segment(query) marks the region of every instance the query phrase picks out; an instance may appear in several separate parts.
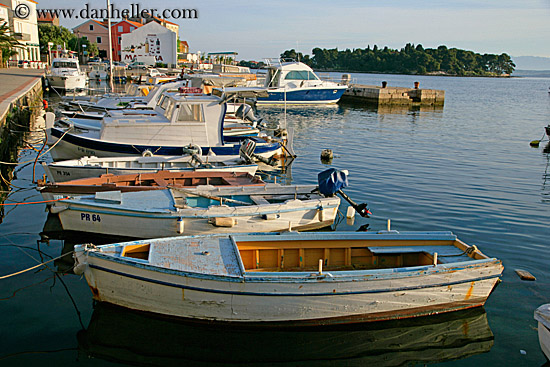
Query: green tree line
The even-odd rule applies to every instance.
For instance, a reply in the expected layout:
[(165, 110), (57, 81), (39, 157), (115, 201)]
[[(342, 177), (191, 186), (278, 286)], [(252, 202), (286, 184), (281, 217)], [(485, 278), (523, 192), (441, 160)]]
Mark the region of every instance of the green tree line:
[(52, 25), (46, 25), (40, 24), (38, 27), (38, 31), (40, 47), (42, 53), (47, 54), (48, 52), (48, 42), (52, 42), (54, 46), (52, 49), (56, 49), (57, 45), (65, 46), (69, 50), (79, 52), (87, 51), (90, 57), (96, 56), (99, 51), (96, 43), (92, 43), (87, 39), (83, 37), (79, 38), (65, 27)]
[(422, 45), (408, 44), (400, 50), (396, 50), (385, 47), (381, 49), (376, 45), (362, 49), (347, 50), (313, 48), (311, 56), (297, 52), (293, 49), (284, 51), (280, 58), (290, 58), (301, 61), (316, 69), (345, 71), (414, 74), (441, 74), (463, 76), (495, 76), (512, 73), (516, 67), (508, 54), (504, 53), (499, 55), (491, 54), (481, 54), (470, 51), (447, 47), (442, 45), (435, 49), (429, 48), (424, 49)]

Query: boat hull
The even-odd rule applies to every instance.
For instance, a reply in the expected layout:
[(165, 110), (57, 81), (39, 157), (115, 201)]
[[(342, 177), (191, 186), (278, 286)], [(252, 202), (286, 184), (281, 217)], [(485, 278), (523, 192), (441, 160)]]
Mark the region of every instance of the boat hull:
[(327, 325), (388, 320), (428, 315), (482, 306), (496, 283), (502, 271), (502, 265), (497, 261), (455, 268), (400, 272), (384, 277), (360, 277), (352, 281), (338, 281), (327, 276), (316, 278), (310, 282), (274, 281), (265, 286), (266, 278), (260, 275), (234, 279), (234, 281), (219, 280), (214, 276), (197, 277), (155, 272), (104, 259), (99, 256), (90, 256), (84, 273), (96, 300), (138, 310), (198, 320), (270, 326)]
[[(186, 154), (187, 147), (183, 146), (167, 146), (145, 145), (138, 145), (110, 142), (97, 139), (83, 137), (78, 135), (69, 133), (65, 134), (62, 129), (55, 128), (47, 129), (48, 135), (48, 144), (56, 146), (50, 152), (54, 161), (74, 159), (84, 156), (109, 157), (117, 157), (134, 156), (137, 154), (143, 154), (148, 151), (155, 155), (181, 155)], [(255, 149), (254, 153), (266, 158), (277, 157), (285, 157), (285, 152), (279, 143), (265, 143), (265, 141), (256, 138), (258, 143)], [(216, 155), (221, 156), (234, 155), (239, 155), (240, 144), (226, 144), (222, 146), (202, 147), (202, 155), (208, 155), (210, 150)]]
[(47, 78), (51, 86), (56, 89), (72, 90), (79, 89), (86, 89), (86, 78), (84, 75), (72, 76), (55, 76), (51, 75), (46, 77)]
[(257, 104), (261, 105), (276, 104), (333, 104), (338, 102), (347, 88), (348, 87), (336, 86), (329, 88), (305, 88), (297, 90), (287, 90), (281, 89), (273, 90), (269, 90), (269, 97), (257, 97)]
[[(50, 208), (53, 214), (58, 213), (63, 230), (68, 230), (134, 238), (149, 238), (166, 237), (182, 235), (197, 235), (223, 233), (268, 232), (276, 232), (292, 230), (302, 231), (320, 229), (332, 225), (336, 217), (340, 201), (338, 197), (315, 200), (311, 200), (304, 204), (298, 201), (291, 201), (280, 204), (265, 205), (261, 209), (256, 206), (240, 207), (221, 207), (212, 206), (206, 209), (197, 208), (185, 209), (179, 212), (154, 213), (136, 210), (129, 210), (62, 202)], [(224, 218), (233, 222), (223, 225), (217, 224), (216, 218)]]

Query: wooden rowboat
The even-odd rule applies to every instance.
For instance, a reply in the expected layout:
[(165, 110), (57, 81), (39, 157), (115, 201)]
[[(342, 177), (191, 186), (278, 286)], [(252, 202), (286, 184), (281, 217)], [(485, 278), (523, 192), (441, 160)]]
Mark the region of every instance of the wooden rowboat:
[(162, 171), (158, 171), (153, 173), (142, 173), (123, 175), (104, 174), (99, 177), (88, 178), (56, 183), (48, 183), (43, 180), (39, 180), (37, 184), (37, 190), (39, 190), (45, 200), (52, 200), (55, 195), (61, 195), (70, 196), (95, 194), (96, 192), (113, 191), (127, 192), (165, 189), (169, 187), (181, 188), (188, 187), (195, 187), (200, 185), (221, 186), (262, 186), (266, 184), (258, 176), (254, 176), (246, 172), (186, 171), (180, 172)]
[(200, 321), (271, 326), (324, 325), (408, 318), (483, 306), (504, 270), (501, 261), (485, 255), (474, 246), (467, 245), (450, 232), (409, 232), (383, 231), (378, 233), (356, 232), (335, 232), (193, 236), (134, 241), (100, 246), (75, 245), (76, 273), (84, 273), (94, 299), (132, 309)]

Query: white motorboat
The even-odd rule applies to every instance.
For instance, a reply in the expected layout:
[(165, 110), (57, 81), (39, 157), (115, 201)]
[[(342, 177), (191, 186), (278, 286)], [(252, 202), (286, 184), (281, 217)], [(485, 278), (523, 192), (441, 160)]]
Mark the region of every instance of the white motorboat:
[(51, 86), (56, 89), (69, 90), (86, 89), (87, 76), (80, 68), (78, 59), (74, 58), (54, 58), (50, 70), (46, 75), (46, 77)]
[(278, 60), (273, 62), (267, 59), (267, 72), (264, 87), (268, 89), (269, 97), (257, 97), (257, 104), (261, 105), (270, 104), (332, 104), (337, 103), (343, 94), (348, 88), (346, 84), (329, 81), (321, 80), (317, 74), (306, 64), (299, 62), (285, 62)]

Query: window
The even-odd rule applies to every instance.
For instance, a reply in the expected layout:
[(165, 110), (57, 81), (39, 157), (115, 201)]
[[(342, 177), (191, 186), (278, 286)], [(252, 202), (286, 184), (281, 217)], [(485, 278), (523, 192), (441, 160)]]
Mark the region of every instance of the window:
[(118, 32), (123, 32), (123, 26), (118, 26)]
[(121, 44), (121, 38), (119, 35), (118, 39), (118, 43)]
[(129, 29), (130, 31), (131, 32), (136, 28), (131, 26)]
[(170, 121), (171, 121), (172, 115), (173, 110), (175, 106), (174, 102), (166, 98), (167, 101), (166, 108), (164, 116)]
[(101, 37), (97, 37), (96, 39), (96, 43), (99, 44), (103, 43), (102, 42), (102, 38)]
[(92, 31), (94, 31), (94, 25), (92, 24), (89, 25), (89, 30)]
[(177, 121), (185, 122), (194, 121), (202, 121), (201, 106), (200, 104), (179, 104), (179, 110), (178, 114)]
[(310, 71), (289, 71), (285, 77), (285, 80), (318, 80), (318, 79), (315, 74), (314, 74)]

